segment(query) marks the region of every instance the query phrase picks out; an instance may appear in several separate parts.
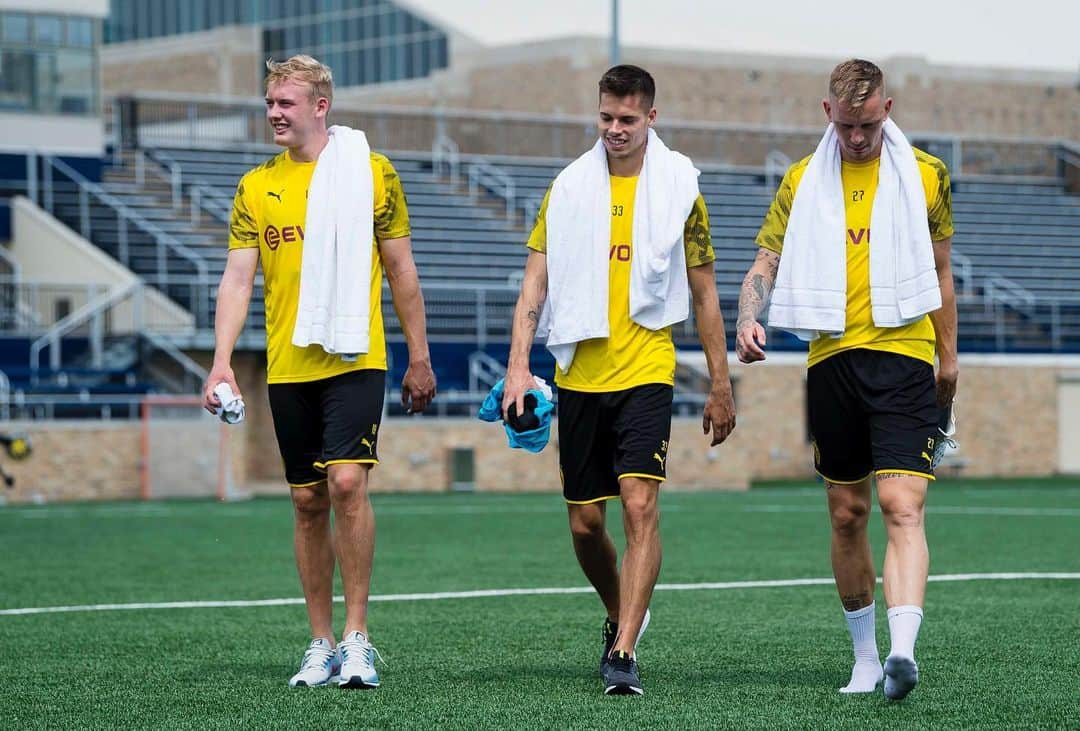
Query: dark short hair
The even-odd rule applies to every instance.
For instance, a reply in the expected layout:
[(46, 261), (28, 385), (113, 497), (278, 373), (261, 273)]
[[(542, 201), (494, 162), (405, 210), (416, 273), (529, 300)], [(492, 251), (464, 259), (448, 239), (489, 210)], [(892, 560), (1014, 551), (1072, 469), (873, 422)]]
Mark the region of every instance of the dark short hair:
[(642, 68), (632, 65), (618, 65), (609, 69), (604, 73), (599, 82), (599, 92), (601, 96), (606, 93), (621, 98), (633, 95), (640, 95), (646, 109), (651, 109), (655, 99), (655, 82), (651, 74)]

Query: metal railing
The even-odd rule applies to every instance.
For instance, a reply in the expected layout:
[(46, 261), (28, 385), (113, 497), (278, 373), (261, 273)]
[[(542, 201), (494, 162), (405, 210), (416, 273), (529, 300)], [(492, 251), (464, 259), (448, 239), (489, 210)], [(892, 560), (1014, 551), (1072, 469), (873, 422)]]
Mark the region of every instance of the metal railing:
[(792, 164), (791, 158), (779, 150), (774, 149), (769, 151), (765, 158), (765, 162), (764, 166), (765, 170), (766, 186), (771, 191), (775, 190), (783, 177)]
[(125, 419), (140, 419), (140, 405), (146, 396), (129, 394), (91, 394), (88, 389), (75, 394), (28, 394), (21, 390), (15, 390), (10, 392), (7, 398), (0, 402), (0, 413), (8, 414), (4, 419), (25, 419), (48, 420), (57, 418), (58, 413), (69, 415), (76, 410), (82, 418), (94, 418), (105, 420), (120, 418)]
[[(563, 159), (576, 157), (596, 142), (596, 120), (590, 116), (557, 115), (538, 116), (534, 113), (440, 108), (374, 107), (350, 108), (341, 100), (332, 111), (333, 122), (364, 129), (372, 145), (381, 149), (418, 152), (431, 150), (433, 141), (442, 133), (453, 139), (463, 153), (491, 155), (514, 155)], [(105, 114), (111, 139), (122, 140), (126, 146), (180, 145), (236, 149), (246, 145), (273, 144), (262, 101), (256, 99), (224, 101), (210, 97), (199, 98), (144, 92), (119, 102), (130, 110), (122, 115)], [(812, 151), (821, 137), (821, 127), (787, 127), (774, 125), (663, 120), (656, 126), (668, 145), (702, 162), (758, 167), (772, 149), (796, 159)], [(946, 134), (909, 131), (909, 140), (945, 161), (953, 176), (976, 174), (1013, 174), (1057, 176), (1059, 139)], [(107, 109), (117, 104), (117, 100), (106, 100)]]
[(482, 161), (469, 165), (467, 174), (469, 195), (475, 200), (478, 196), (481, 188), (486, 190), (503, 199), (505, 203), (506, 218), (511, 221), (515, 218), (516, 206), (515, 182), (512, 176), (490, 163)]
[(971, 258), (955, 250), (951, 250), (950, 256), (954, 279), (959, 281), (961, 286), (956, 292), (957, 296), (966, 299), (973, 299), (975, 291), (975, 282), (974, 265)]
[[(1043, 348), (1055, 351), (1080, 349), (1080, 309), (1070, 297), (1039, 297), (1021, 287), (1009, 286), (1008, 280), (987, 278), (990, 290), (985, 292), (982, 278), (977, 278), (971, 296), (960, 297), (961, 312), (960, 333), (962, 338), (994, 341), (1000, 351), (1012, 337), (1037, 328), (1043, 328)], [(432, 342), (475, 343), (480, 349), (489, 343), (509, 343), (512, 334), (513, 314), (520, 288), (520, 283), (479, 282), (474, 284), (433, 280), (429, 277), (422, 280), (427, 316), (427, 333)], [(257, 276), (255, 296), (242, 332), (239, 348), (265, 348), (264, 318), (260, 294), (262, 279)], [(214, 348), (213, 328), (208, 324), (192, 332), (159, 332), (164, 337), (181, 349), (207, 350)], [(170, 278), (170, 284), (187, 288), (202, 301), (201, 308), (212, 315), (217, 283), (192, 277)], [(395, 342), (405, 341), (385, 282), (382, 297), (385, 328), (388, 340)], [(722, 310), (729, 316), (737, 310), (738, 287), (720, 285), (718, 289)], [(672, 330), (678, 344), (693, 344), (696, 340), (694, 323), (691, 319)], [(988, 316), (998, 317), (1000, 324), (989, 321)], [(144, 284), (153, 285), (153, 277), (147, 277)]]
[(1080, 193), (1080, 144), (1066, 141), (1057, 148), (1058, 177), (1065, 181), (1066, 189), (1071, 193)]
[[(80, 307), (55, 323), (31, 343), (29, 351), (29, 366), (35, 380), (41, 368), (41, 353), (48, 349), (49, 370), (58, 371), (62, 366), (62, 345), (64, 337), (86, 327), (90, 354), (90, 367), (100, 369), (104, 367), (103, 357), (106, 338), (118, 334), (142, 337), (175, 361), (184, 373), (191, 375), (198, 384), (205, 379), (206, 371), (180, 350), (162, 333), (151, 329), (150, 324), (157, 320), (153, 316), (154, 299), (148, 297), (148, 287), (139, 280), (119, 288), (109, 290), (102, 285), (93, 285), (103, 290)], [(119, 309), (122, 304), (127, 308), (124, 312)]]
[(1004, 305), (1024, 314), (1031, 315), (1036, 303), (1036, 296), (1031, 291), (1004, 277), (996, 274), (992, 274), (985, 278), (983, 282), (984, 300), (986, 311), (991, 312), (997, 305)]
[[(29, 359), (30, 369), (35, 372), (40, 370), (40, 354), (43, 349), (49, 348), (49, 367), (54, 370), (59, 370), (61, 361), (61, 344), (62, 338), (87, 323), (90, 327), (89, 336), (92, 368), (101, 368), (105, 327), (105, 314), (121, 302), (128, 301), (137, 291), (141, 296), (142, 284), (134, 282), (117, 290), (108, 291), (91, 300), (81, 307), (55, 323), (47, 332), (31, 343)], [(136, 321), (141, 320), (141, 297), (136, 303)]]
[(108, 288), (104, 285), (93, 283), (64, 283), (27, 281), (16, 275), (0, 275), (0, 331), (10, 334), (36, 336), (47, 330), (46, 320), (55, 309), (57, 301), (65, 301), (68, 305), (77, 306), (94, 299)]
[(536, 196), (530, 196), (522, 202), (522, 208), (525, 222), (527, 226), (532, 226), (538, 217), (540, 209), (543, 203), (543, 198)]
[(159, 150), (142, 151), (136, 150), (136, 183), (142, 184), (138, 170), (138, 164), (145, 159), (149, 159), (166, 169), (168, 174), (174, 211), (180, 211), (183, 206), (183, 193), (186, 184), (189, 197), (190, 220), (193, 227), (200, 225), (202, 212), (206, 212), (219, 221), (227, 224), (231, 212), (232, 200), (227, 198), (211, 186), (193, 180), (185, 184), (183, 165)]
[(476, 351), (469, 356), (469, 391), (475, 393), (487, 393), (505, 375), (506, 369), (504, 364), (482, 351)]
[(432, 144), (432, 176), (436, 178), (443, 174), (444, 168), (451, 184), (456, 185), (459, 180), (461, 160), (459, 145), (445, 134), (438, 134)]
[[(169, 184), (172, 207), (174, 211), (179, 211), (182, 207), (182, 170), (180, 164), (163, 157), (150, 158), (154, 165), (149, 167), (153, 172)], [(149, 156), (147, 152), (141, 149), (134, 149), (133, 153), (134, 157), (134, 175), (136, 184), (141, 187), (145, 185), (147, 162)], [(165, 168), (164, 172), (161, 168)]]
[[(90, 181), (62, 160), (50, 155), (43, 155), (47, 172), (41, 184), (41, 202), (35, 199), (35, 203), (41, 203), (44, 209), (55, 216), (57, 212), (55, 203), (56, 193), (52, 171), (59, 172), (76, 186), (79, 210), (79, 231), (85, 239), (93, 239), (89, 200), (91, 195), (117, 216), (118, 258), (125, 266), (131, 266), (129, 243), (129, 223), (150, 237), (155, 243), (156, 271), (152, 278), (155, 285), (163, 289), (167, 287), (180, 277), (170, 274), (170, 254), (189, 264), (195, 270), (197, 282), (208, 282), (208, 264), (204, 258), (112, 195), (107, 192), (98, 184)], [(199, 326), (208, 325), (208, 308), (204, 305), (208, 300), (192, 292), (190, 307)]]
[(190, 203), (190, 220), (192, 227), (200, 226), (202, 212), (210, 213), (215, 219), (222, 223), (228, 223), (231, 213), (232, 202), (214, 188), (201, 183), (189, 185), (188, 192)]

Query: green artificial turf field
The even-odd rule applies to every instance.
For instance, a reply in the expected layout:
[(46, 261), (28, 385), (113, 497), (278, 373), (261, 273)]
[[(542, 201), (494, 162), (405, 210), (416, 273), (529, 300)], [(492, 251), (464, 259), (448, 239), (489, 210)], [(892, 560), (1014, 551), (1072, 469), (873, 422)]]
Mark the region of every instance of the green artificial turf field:
[[(905, 702), (889, 704), (880, 694), (852, 697), (836, 693), (850, 671), (851, 648), (830, 576), (827, 517), (820, 486), (759, 487), (747, 493), (667, 493), (662, 496), (663, 570), (652, 604), (653, 622), (638, 648), (645, 697), (603, 697), (596, 672), (603, 609), (589, 591), (462, 597), (468, 591), (585, 587), (573, 556), (562, 501), (557, 495), (376, 495), (378, 530), (370, 636), (385, 658), (378, 691), (286, 688), (309, 638), (292, 556), (290, 504), (283, 500), (84, 504), (0, 508), (0, 728), (574, 728), (1069, 727), (1080, 717), (1080, 486), (1062, 481), (969, 482), (952, 479), (933, 486), (927, 517), (932, 576), (954, 579), (930, 583), (917, 654), (922, 682)], [(87, 605), (182, 603), (236, 601), (236, 605), (88, 609)], [(884, 657), (889, 645), (883, 598), (878, 590), (878, 643)], [(872, 521), (878, 568), (885, 537), (877, 514)], [(620, 512), (613, 503), (608, 519), (621, 546)], [(822, 579), (822, 583), (754, 585), (800, 579)], [(12, 612), (60, 606), (74, 607), (64, 612)], [(985, 576), (1050, 573), (1058, 577)], [(268, 598), (293, 601), (252, 606)]]

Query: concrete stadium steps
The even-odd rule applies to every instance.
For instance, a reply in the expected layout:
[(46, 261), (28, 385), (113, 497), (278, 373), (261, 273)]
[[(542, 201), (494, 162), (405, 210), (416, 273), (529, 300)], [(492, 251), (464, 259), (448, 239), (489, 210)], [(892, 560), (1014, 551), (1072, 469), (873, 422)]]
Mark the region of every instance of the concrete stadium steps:
[[(568, 161), (506, 157), (486, 158), (514, 179), (519, 212), (508, 221), (502, 200), (486, 190), (476, 199), (467, 193), (465, 169), (476, 159), (464, 159), (458, 183), (433, 175), (431, 156), (420, 153), (389, 153), (408, 196), (416, 262), (425, 285), (505, 285), (519, 275), (528, 251), (524, 247), (533, 223), (520, 214), (525, 202), (541, 198), (552, 180)], [(1080, 197), (1066, 194), (1061, 181), (1045, 178), (959, 178), (953, 180), (954, 221), (957, 229), (953, 248), (973, 260), (977, 283), (992, 274), (1004, 276), (1043, 298), (1075, 294), (1080, 286)], [(756, 252), (754, 240), (774, 193), (761, 170), (705, 167), (699, 182), (710, 211), (718, 287), (725, 312), (733, 314), (740, 283)], [(191, 226), (189, 205), (173, 211), (169, 186), (149, 172), (142, 186), (135, 184), (132, 165), (106, 172), (104, 189), (197, 255), (216, 283), (228, 254), (226, 224), (205, 214), (199, 226)], [(151, 153), (181, 165), (185, 187), (202, 183), (230, 201), (241, 175), (277, 152), (271, 148), (257, 151), (162, 148)], [(117, 257), (119, 233), (115, 214), (108, 207), (91, 204), (90, 218), (94, 242)], [(158, 250), (152, 237), (129, 226), (128, 239), (129, 263), (144, 276), (156, 270)], [(432, 299), (433, 327), (442, 334), (474, 321), (473, 303), (445, 303)], [(81, 211), (75, 191), (57, 192), (56, 204), (62, 218), (78, 231)], [(991, 327), (974, 309), (965, 309), (964, 323), (979, 332)], [(261, 290), (253, 297), (253, 323), (261, 323)], [(491, 318), (502, 318), (512, 302), (492, 307)], [(183, 286), (174, 284), (167, 289), (183, 303)], [(192, 269), (189, 263), (169, 260), (178, 272)], [(392, 308), (387, 308), (387, 321), (394, 322)], [(1032, 325), (1035, 330), (1045, 331), (1045, 323)]]

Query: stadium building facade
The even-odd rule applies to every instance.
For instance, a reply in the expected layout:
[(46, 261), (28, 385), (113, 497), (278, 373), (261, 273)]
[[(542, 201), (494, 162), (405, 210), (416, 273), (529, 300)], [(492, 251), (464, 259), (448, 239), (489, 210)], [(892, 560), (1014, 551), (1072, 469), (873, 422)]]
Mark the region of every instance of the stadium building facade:
[(100, 108), (98, 56), (102, 23), (108, 12), (108, 0), (0, 0), (0, 153), (20, 153), (30, 148), (60, 154), (100, 156), (104, 145)]
[[(315, 56), (333, 68), (336, 86), (358, 86), (423, 78), (449, 64), (449, 34), (417, 13), (389, 0), (111, 0), (111, 12), (104, 31), (117, 81), (145, 79), (147, 75), (129, 67), (124, 71), (125, 61), (144, 60), (160, 51), (167, 56), (170, 48), (199, 48), (204, 41), (210, 55), (239, 56), (225, 61), (237, 65), (237, 78), (243, 80), (234, 88), (224, 89), (235, 94), (253, 93), (249, 82), (261, 78), (262, 62), (267, 57), (282, 59), (301, 52)], [(238, 45), (231, 38), (243, 39)]]

